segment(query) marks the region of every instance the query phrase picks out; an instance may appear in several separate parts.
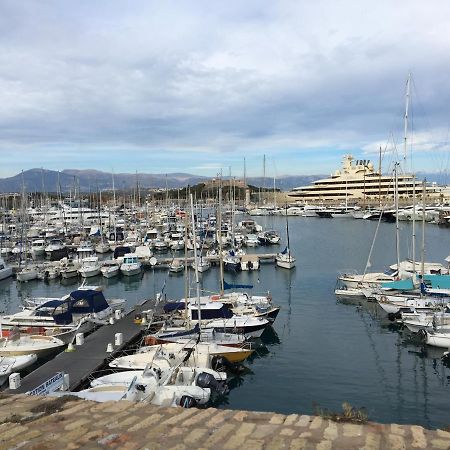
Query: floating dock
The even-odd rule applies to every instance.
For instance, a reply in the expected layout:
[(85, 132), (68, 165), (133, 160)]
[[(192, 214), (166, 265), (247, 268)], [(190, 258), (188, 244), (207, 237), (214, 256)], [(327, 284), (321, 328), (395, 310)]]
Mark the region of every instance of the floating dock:
[[(130, 345), (138, 341), (142, 335), (143, 327), (135, 323), (135, 315), (151, 308), (155, 304), (155, 300), (151, 299), (140, 303), (124, 316), (112, 324), (105, 325), (85, 337), (83, 345), (73, 347), (76, 349), (72, 352), (63, 351), (54, 358), (39, 367), (21, 380), (21, 386), (15, 390), (7, 389), (6, 392), (19, 394), (29, 392), (52, 377), (59, 371), (69, 375), (69, 390), (75, 390), (88, 380), (90, 375), (107, 364), (110, 359)], [(115, 333), (122, 333), (123, 340), (121, 345), (115, 345)], [(107, 346), (111, 343), (113, 347), (113, 353), (107, 352)]]

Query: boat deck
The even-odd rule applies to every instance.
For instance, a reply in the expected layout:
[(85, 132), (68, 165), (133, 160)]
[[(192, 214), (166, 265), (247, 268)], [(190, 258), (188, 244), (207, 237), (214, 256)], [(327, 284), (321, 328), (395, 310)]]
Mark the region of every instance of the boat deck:
[[(74, 346), (75, 350), (71, 352), (62, 352), (51, 360), (39, 367), (21, 380), (21, 387), (13, 390), (7, 389), (6, 392), (19, 394), (28, 392), (41, 384), (59, 372), (63, 372), (69, 375), (69, 390), (75, 390), (87, 380), (91, 374), (101, 368), (115, 355), (122, 351), (128, 346), (134, 343), (141, 337), (143, 328), (135, 323), (134, 319), (136, 314), (149, 309), (154, 305), (154, 300), (144, 300), (124, 316), (113, 324), (104, 325), (94, 332), (85, 337), (84, 344), (80, 346)], [(114, 345), (116, 333), (123, 333), (123, 343), (119, 346)], [(107, 353), (107, 347), (110, 342), (113, 346), (113, 353)]]

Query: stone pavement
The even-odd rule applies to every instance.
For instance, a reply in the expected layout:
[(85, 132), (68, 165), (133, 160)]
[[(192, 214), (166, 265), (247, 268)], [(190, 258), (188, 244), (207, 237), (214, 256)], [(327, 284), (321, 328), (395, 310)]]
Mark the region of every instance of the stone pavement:
[(160, 408), (155, 406), (125, 401), (100, 403), (76, 399), (69, 396), (58, 398), (0, 394), (0, 449), (31, 449), (35, 450), (68, 449), (119, 449), (123, 450), (146, 449), (243, 449), (247, 450), (266, 449), (374, 449), (450, 449), (450, 433), (442, 430), (428, 430), (418, 426), (370, 423), (360, 425), (333, 422), (320, 417), (294, 414), (288, 415), (242, 411), (207, 409)]

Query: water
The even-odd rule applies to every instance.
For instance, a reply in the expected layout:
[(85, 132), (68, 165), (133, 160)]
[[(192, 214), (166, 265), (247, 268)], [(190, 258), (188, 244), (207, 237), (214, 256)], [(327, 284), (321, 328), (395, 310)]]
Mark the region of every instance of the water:
[[(382, 422), (413, 423), (429, 427), (448, 426), (448, 403), (450, 371), (441, 361), (442, 351), (430, 348), (424, 350), (407, 332), (392, 328), (374, 304), (346, 304), (336, 301), (334, 290), (337, 273), (351, 268), (363, 271), (377, 224), (373, 222), (342, 219), (321, 219), (293, 217), (289, 219), (291, 248), (297, 259), (297, 266), (292, 272), (263, 263), (259, 272), (245, 272), (235, 275), (226, 274), (226, 280), (254, 284), (254, 293), (270, 291), (274, 299), (282, 308), (273, 330), (263, 336), (266, 344), (247, 364), (248, 372), (234, 379), (231, 392), (218, 407), (290, 413), (313, 413), (316, 407), (339, 412), (345, 401), (356, 407), (365, 407), (370, 420)], [(165, 292), (170, 299), (184, 296), (184, 276), (168, 276), (162, 271), (144, 272), (142, 278), (108, 280), (98, 277), (91, 282), (104, 284), (106, 297), (124, 297), (130, 306), (143, 298), (154, 297), (166, 281)], [(17, 311), (21, 298), (28, 296), (60, 296), (77, 286), (78, 281), (65, 286), (57, 282), (31, 282), (20, 286), (11, 280), (0, 281), (0, 309), (4, 312)], [(395, 225), (382, 223), (371, 260), (372, 270), (380, 270), (395, 262)], [(450, 252), (447, 242), (449, 230), (426, 225), (426, 260), (441, 262)], [(411, 256), (411, 224), (404, 222), (401, 226), (401, 259)], [(257, 221), (266, 228), (279, 229), (284, 238), (285, 219), (280, 217), (259, 217)], [(219, 279), (218, 268), (202, 274), (203, 287), (211, 291), (217, 291)], [(261, 248), (254, 251), (277, 251), (282, 246)], [(417, 236), (422, 235), (418, 226)]]

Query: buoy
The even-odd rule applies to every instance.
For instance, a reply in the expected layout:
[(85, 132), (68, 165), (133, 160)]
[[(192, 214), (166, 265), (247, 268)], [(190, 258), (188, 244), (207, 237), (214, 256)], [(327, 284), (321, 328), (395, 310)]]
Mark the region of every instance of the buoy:
[(113, 345), (112, 343), (108, 343), (106, 351), (108, 353), (112, 353), (113, 351)]
[(65, 351), (67, 352), (71, 352), (75, 351), (75, 347), (74, 347), (73, 343), (69, 343)]
[(110, 317), (109, 322), (112, 326), (115, 322), (114, 318), (112, 317)]

